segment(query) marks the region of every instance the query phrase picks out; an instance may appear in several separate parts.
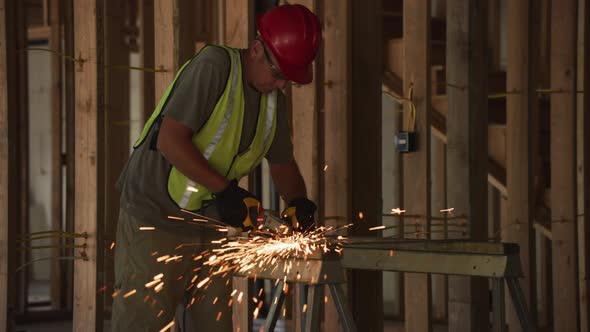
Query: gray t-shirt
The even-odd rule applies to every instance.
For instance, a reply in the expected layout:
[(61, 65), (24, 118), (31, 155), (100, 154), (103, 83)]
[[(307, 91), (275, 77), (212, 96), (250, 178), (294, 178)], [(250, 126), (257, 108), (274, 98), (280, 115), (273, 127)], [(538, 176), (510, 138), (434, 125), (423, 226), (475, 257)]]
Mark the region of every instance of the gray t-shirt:
[[(174, 228), (183, 226), (182, 222), (170, 219), (166, 216), (185, 216), (169, 196), (167, 189), (167, 183), (171, 165), (160, 152), (155, 149), (157, 138), (157, 126), (153, 126), (150, 132), (142, 144), (134, 150), (116, 185), (121, 192), (121, 206), (131, 214), (141, 218), (158, 227)], [(230, 69), (230, 59), (227, 51), (220, 47), (213, 46), (208, 48), (188, 64), (177, 80), (162, 113), (196, 132), (200, 130), (210, 116), (219, 98), (223, 94)], [(285, 104), (284, 93), (278, 92), (277, 125), (273, 142), (266, 156), (270, 163), (290, 162), (293, 158), (293, 149), (291, 141), (289, 118)], [(248, 85), (243, 74), (245, 113), (239, 151), (246, 151), (254, 136), (259, 112), (260, 93)]]

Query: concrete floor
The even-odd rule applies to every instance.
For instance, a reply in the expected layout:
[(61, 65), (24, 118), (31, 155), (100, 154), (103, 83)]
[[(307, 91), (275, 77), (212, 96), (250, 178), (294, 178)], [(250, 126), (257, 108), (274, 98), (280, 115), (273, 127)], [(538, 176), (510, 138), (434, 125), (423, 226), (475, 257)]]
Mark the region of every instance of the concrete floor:
[[(16, 332), (67, 332), (72, 330), (72, 321), (62, 321), (60, 322), (53, 322), (22, 325), (17, 327)], [(406, 332), (402, 322), (385, 321), (384, 332)], [(435, 325), (432, 332), (447, 332), (447, 327), (442, 325)], [(275, 330), (277, 332), (285, 332), (285, 325), (283, 321), (279, 321)], [(253, 327), (253, 331), (259, 331), (263, 320), (256, 320)], [(108, 331), (108, 327), (105, 326), (105, 331)]]

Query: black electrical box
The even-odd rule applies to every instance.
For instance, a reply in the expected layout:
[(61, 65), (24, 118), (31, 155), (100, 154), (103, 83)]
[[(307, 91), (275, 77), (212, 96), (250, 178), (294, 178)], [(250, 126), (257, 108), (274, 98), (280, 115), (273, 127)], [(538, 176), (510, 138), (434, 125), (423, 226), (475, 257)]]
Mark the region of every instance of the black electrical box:
[(395, 135), (394, 142), (397, 150), (401, 153), (407, 153), (416, 151), (417, 144), (416, 143), (416, 133), (407, 131), (400, 131)]

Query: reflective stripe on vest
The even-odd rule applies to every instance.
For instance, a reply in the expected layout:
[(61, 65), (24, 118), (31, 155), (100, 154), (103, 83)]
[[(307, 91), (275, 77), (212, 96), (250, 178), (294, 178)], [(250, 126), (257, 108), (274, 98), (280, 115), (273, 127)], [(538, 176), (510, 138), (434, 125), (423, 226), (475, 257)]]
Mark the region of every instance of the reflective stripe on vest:
[[(208, 144), (206, 149), (202, 152), (205, 159), (209, 160), (212, 153), (221, 140), (229, 123), (229, 121), (233, 111), (234, 101), (238, 77), (239, 75), (235, 72), (235, 68), (238, 68), (240, 59), (239, 51), (234, 50), (230, 50), (231, 66), (230, 72), (231, 78), (231, 84), (229, 94), (228, 106), (223, 118), (222, 122), (210, 143)], [(187, 178), (187, 184), (182, 199), (178, 202), (178, 206), (182, 208), (186, 208), (190, 198), (193, 193), (198, 192), (196, 188), (196, 183), (192, 180)], [(231, 53), (235, 53), (232, 56)]]

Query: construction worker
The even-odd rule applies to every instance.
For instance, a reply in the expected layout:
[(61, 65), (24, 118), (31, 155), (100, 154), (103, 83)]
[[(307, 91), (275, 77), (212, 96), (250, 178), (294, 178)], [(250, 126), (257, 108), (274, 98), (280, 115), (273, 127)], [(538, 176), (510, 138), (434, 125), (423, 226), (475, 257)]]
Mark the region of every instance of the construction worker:
[(289, 81), (307, 85), (312, 79), (312, 62), (316, 56), (321, 38), (321, 28), (317, 17), (302, 5), (283, 5), (256, 17), (257, 37), (246, 50), (219, 46), (207, 46), (181, 68), (148, 121), (118, 182), (121, 198), (115, 253), (115, 292), (119, 293), (114, 299), (111, 325), (113, 331), (157, 331), (166, 326), (175, 318), (183, 331), (232, 331), (229, 277), (213, 277), (211, 282), (187, 299), (185, 289), (197, 272), (197, 280), (203, 280), (210, 272), (192, 258), (212, 246), (210, 241), (227, 236), (204, 224), (189, 223), (195, 217), (180, 210), (187, 210), (221, 221), (233, 227), (246, 229), (245, 221), (248, 213), (244, 198), (254, 198), (253, 194), (238, 186), (238, 180), (249, 173), (266, 157), (276, 188), (294, 213), (295, 225), (301, 229), (312, 227), (316, 205), (306, 197), (306, 187), (293, 156), (289, 120), (282, 91)]

